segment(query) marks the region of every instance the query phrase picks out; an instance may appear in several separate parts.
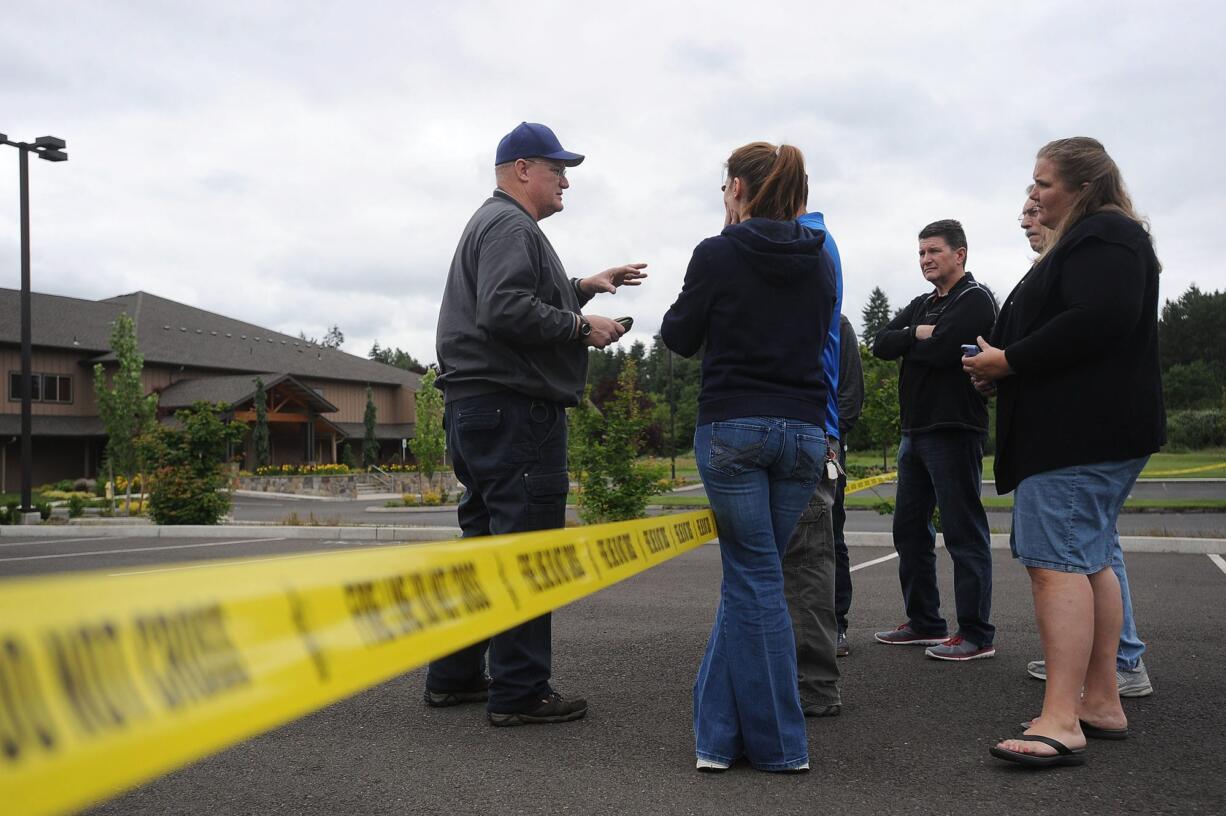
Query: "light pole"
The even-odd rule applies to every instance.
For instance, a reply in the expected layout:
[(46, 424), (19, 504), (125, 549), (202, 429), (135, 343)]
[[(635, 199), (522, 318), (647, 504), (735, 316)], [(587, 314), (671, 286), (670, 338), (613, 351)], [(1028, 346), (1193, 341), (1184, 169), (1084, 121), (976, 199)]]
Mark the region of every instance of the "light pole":
[(0, 133), (0, 144), (16, 147), (19, 151), (20, 246), (21, 258), (21, 293), (20, 297), (22, 370), (21, 375), (21, 501), (20, 514), (33, 513), (32, 498), (32, 446), (31, 429), (32, 377), (31, 302), (31, 276), (30, 269), (28, 156), (32, 152), (47, 161), (58, 162), (67, 161), (66, 141), (52, 136), (39, 137), (32, 143), (10, 141), (6, 134)]

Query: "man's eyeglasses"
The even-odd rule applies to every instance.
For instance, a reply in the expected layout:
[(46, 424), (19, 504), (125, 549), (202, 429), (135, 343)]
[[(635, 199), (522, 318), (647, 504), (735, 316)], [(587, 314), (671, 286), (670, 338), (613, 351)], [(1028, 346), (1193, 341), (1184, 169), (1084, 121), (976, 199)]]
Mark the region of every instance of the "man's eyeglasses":
[(1019, 223), (1026, 218), (1037, 219), (1041, 209), (1037, 207), (1032, 207), (1022, 212), (1022, 214), (1017, 217)]
[(533, 159), (523, 159), (525, 162), (533, 164), (544, 164), (553, 174), (559, 178), (566, 178), (566, 167), (561, 165), (557, 165), (546, 161)]

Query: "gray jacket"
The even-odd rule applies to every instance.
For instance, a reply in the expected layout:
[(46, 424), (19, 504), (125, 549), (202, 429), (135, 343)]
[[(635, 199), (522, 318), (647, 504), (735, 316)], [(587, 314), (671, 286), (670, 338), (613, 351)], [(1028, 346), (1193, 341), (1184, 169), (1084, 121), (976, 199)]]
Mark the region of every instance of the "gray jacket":
[(851, 323), (845, 315), (840, 315), (840, 363), (838, 401), (840, 438), (845, 441), (861, 415), (865, 398), (865, 387), (857, 337)]
[(561, 261), (533, 218), (510, 196), (498, 189), (472, 216), (460, 239), (445, 285), (436, 334), (436, 353), (441, 374), (438, 381), (447, 402), (508, 389), (530, 397), (571, 406), (577, 405), (586, 382), (588, 347), (574, 338), (575, 315), (589, 298), (582, 295), (575, 280), (567, 278)]

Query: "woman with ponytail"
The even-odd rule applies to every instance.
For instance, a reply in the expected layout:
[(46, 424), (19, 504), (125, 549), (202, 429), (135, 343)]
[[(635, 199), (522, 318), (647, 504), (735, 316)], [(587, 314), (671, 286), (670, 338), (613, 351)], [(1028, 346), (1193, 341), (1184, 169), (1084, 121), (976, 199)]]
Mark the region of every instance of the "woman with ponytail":
[(795, 645), (783, 588), (782, 559), (795, 525), (815, 488), (826, 450), (823, 428), (827, 395), (821, 356), (834, 311), (836, 292), (833, 265), (823, 246), (826, 234), (809, 230), (794, 220), (804, 209), (807, 183), (802, 153), (793, 146), (755, 142), (736, 149), (727, 161), (724, 189), (725, 227), (719, 235), (702, 241), (694, 250), (680, 295), (664, 317), (661, 334), (668, 348), (687, 357), (702, 351), (702, 382), (694, 444), (696, 460), (718, 525), (723, 571), (718, 612), (694, 688), (694, 722), (698, 770), (720, 772), (742, 757), (760, 771), (797, 772), (809, 769), (805, 723), (798, 692)]

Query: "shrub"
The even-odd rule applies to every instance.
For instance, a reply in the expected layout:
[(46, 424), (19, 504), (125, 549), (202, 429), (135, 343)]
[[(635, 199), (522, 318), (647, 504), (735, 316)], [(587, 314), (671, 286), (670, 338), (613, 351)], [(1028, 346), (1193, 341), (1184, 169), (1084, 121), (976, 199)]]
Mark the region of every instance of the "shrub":
[(40, 502), (38, 503), (34, 503), (34, 507), (39, 513), (41, 520), (46, 521), (50, 518), (51, 512), (51, 506), (49, 502)]
[(1167, 416), (1168, 441), (1171, 446), (1192, 449), (1226, 446), (1226, 412), (1219, 409), (1208, 410), (1193, 410), (1171, 411)]
[(86, 500), (79, 495), (73, 495), (68, 500), (69, 518), (80, 518), (83, 514)]
[(418, 506), (420, 502), (417, 494), (405, 493), (402, 497), (403, 506), (410, 507)]
[(442, 496), (439, 491), (426, 491), (422, 497), (422, 502), (427, 506), (438, 506), (442, 504)]

